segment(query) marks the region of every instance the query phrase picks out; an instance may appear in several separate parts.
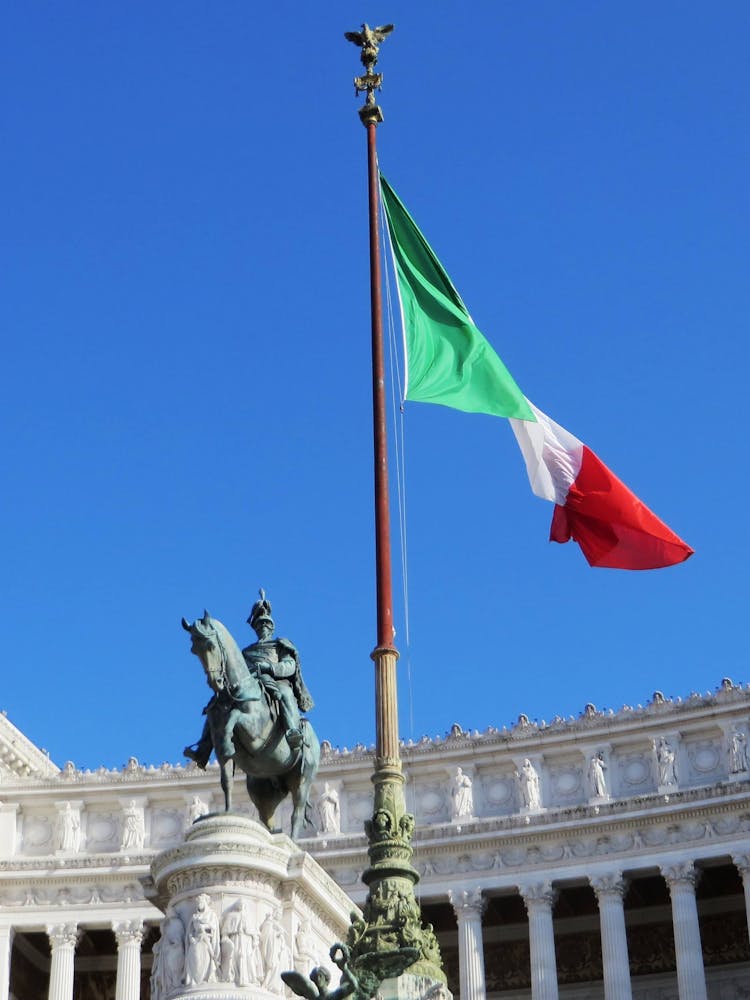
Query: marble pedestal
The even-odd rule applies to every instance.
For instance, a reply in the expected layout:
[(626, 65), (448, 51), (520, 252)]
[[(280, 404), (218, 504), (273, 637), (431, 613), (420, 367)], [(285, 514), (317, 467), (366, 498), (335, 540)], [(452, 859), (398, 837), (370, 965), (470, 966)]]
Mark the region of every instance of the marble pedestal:
[(272, 834), (243, 814), (225, 813), (200, 817), (187, 832), (183, 843), (156, 856), (151, 867), (151, 879), (145, 882), (148, 897), (164, 912), (160, 940), (155, 944), (151, 1000), (269, 1000), (290, 994), (280, 978), (280, 972), (293, 969), (308, 975), (314, 965), (325, 965), (332, 974), (332, 985), (338, 981), (338, 971), (329, 960), (329, 948), (336, 941), (346, 940), (350, 912), (355, 908), (347, 896), (311, 857), (301, 850), (283, 833)]

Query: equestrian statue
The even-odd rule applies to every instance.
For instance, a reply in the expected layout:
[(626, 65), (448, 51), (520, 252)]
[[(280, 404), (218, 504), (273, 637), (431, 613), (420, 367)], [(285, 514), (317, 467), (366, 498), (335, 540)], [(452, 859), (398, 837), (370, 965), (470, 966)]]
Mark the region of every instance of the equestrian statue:
[(248, 793), (264, 825), (271, 831), (276, 808), (288, 793), (293, 797), (291, 837), (298, 840), (305, 822), (309, 822), (309, 796), (320, 760), (320, 744), (312, 727), (302, 715), (313, 707), (313, 701), (302, 677), (298, 652), (289, 640), (273, 637), (274, 627), (270, 604), (262, 588), (247, 620), (259, 639), (241, 651), (230, 633), (222, 623), (205, 612), (203, 617), (190, 624), (183, 618), (182, 625), (192, 638), (191, 651), (200, 659), (213, 695), (203, 711), (206, 719), (200, 740), (183, 751), (204, 770), (213, 751), (219, 764), (226, 811), (232, 808), (232, 785), (236, 765), (246, 773)]

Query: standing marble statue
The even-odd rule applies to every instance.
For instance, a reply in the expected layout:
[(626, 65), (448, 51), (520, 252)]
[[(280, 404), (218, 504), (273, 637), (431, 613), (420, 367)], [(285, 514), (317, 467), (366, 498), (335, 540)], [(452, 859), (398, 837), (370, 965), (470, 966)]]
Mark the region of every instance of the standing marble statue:
[(145, 829), (143, 811), (136, 806), (135, 800), (131, 800), (123, 812), (121, 847), (122, 852), (129, 849), (142, 849), (145, 841)]
[(208, 814), (209, 810), (208, 806), (198, 795), (194, 795), (190, 803), (187, 808), (186, 825), (188, 828), (194, 824), (196, 820), (203, 816)]
[(518, 781), (523, 805), (527, 810), (537, 810), (542, 809), (539, 777), (529, 758), (525, 758), (522, 764), (520, 773), (516, 770), (515, 775)]
[(220, 935), (219, 920), (210, 903), (210, 897), (202, 892), (196, 899), (196, 908), (187, 927), (185, 942), (185, 970), (184, 981), (186, 986), (194, 986), (216, 981), (220, 958)]
[(340, 834), (340, 808), (339, 795), (335, 788), (331, 788), (329, 782), (325, 782), (323, 791), (320, 796), (317, 803), (321, 826), (321, 832), (329, 834)]
[(605, 774), (606, 766), (603, 753), (599, 751), (591, 757), (589, 764), (588, 776), (591, 795), (598, 798), (605, 798), (608, 794), (606, 784), (606, 778)]
[(73, 810), (70, 802), (66, 802), (64, 808), (58, 812), (55, 827), (55, 850), (62, 852), (78, 853), (80, 847), (81, 836), (80, 823), (80, 818), (77, 811)]
[(735, 728), (731, 734), (729, 746), (729, 770), (730, 774), (736, 774), (748, 772), (747, 741), (745, 734), (741, 731)]
[(451, 792), (452, 804), (452, 819), (455, 820), (472, 817), (474, 808), (473, 797), (473, 780), (458, 767), (454, 776)]
[(658, 743), (652, 742), (652, 746), (656, 755), (658, 774), (658, 785), (664, 787), (677, 785), (677, 779), (676, 756), (674, 751), (665, 737), (660, 737)]

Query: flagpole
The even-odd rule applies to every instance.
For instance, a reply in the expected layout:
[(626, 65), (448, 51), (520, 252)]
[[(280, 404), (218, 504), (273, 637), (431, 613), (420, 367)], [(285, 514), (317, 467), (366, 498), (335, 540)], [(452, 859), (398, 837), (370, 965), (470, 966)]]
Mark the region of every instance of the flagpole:
[(394, 644), (385, 377), (379, 237), (379, 177), (376, 146), (377, 126), (384, 120), (374, 92), (382, 87), (382, 74), (374, 72), (380, 43), (392, 30), (392, 24), (373, 29), (364, 23), (360, 32), (347, 32), (345, 37), (359, 46), (365, 74), (354, 79), (356, 93), (366, 93), (365, 103), (358, 111), (367, 133), (367, 149), (372, 365), (377, 621), (377, 645), (371, 655), (375, 666), (376, 753), (373, 776), (374, 802), (372, 819), (365, 823), (370, 864), (361, 877), (370, 890), (363, 910), (364, 922), (353, 920), (349, 936), (356, 974), (375, 991), (382, 981), (409, 972), (445, 984), (438, 943), (431, 928), (424, 928), (413, 888), (420, 877), (411, 864), (414, 817), (407, 812), (399, 744), (396, 664), (399, 654)]

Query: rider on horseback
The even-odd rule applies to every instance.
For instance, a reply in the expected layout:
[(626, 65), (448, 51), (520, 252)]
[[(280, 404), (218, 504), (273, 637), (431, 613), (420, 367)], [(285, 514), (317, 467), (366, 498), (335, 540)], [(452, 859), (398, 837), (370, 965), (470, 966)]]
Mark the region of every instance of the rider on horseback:
[(282, 638), (273, 639), (274, 623), (271, 617), (271, 606), (261, 588), (260, 598), (253, 606), (247, 621), (256, 633), (258, 641), (248, 646), (242, 651), (249, 670), (256, 675), (272, 699), (278, 703), (280, 714), (286, 727), (286, 740), (293, 749), (301, 746), (303, 739), (300, 727), (301, 723), (300, 713), (309, 711), (313, 706), (313, 701), (302, 677), (298, 652), (291, 642)]
[[(261, 588), (260, 600), (255, 602), (247, 620), (256, 632), (259, 641), (243, 649), (243, 656), (248, 669), (258, 680), (268, 694), (272, 702), (278, 705), (279, 716), (286, 729), (285, 735), (290, 748), (296, 751), (303, 743), (300, 713), (311, 710), (314, 703), (302, 678), (298, 652), (291, 642), (282, 638), (273, 639), (274, 624), (271, 615), (271, 606)], [(209, 724), (206, 720), (199, 742), (184, 749), (185, 755), (204, 769), (214, 748)], [(232, 735), (233, 725), (229, 724), (223, 734), (221, 751), (225, 759), (232, 759), (236, 753)], [(218, 695), (214, 696), (204, 710), (205, 715), (217, 701)]]

